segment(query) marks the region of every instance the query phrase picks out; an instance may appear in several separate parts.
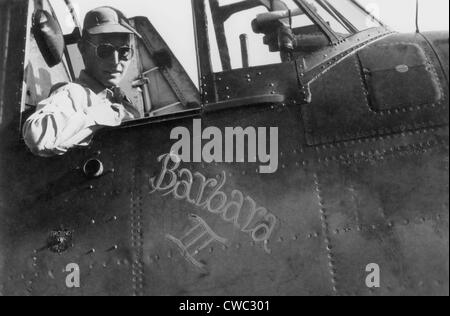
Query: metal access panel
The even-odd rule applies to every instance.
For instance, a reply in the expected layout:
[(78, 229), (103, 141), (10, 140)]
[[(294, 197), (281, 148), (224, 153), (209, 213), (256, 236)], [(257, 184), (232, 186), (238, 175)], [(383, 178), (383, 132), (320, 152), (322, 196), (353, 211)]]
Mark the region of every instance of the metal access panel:
[[(440, 63), (426, 41), (418, 35), (391, 35), (368, 46), (357, 54), (351, 55), (334, 67), (321, 74), (310, 84), (312, 103), (302, 105), (302, 112), (308, 144), (312, 146), (329, 144), (375, 137), (381, 137), (425, 128), (442, 126), (448, 124), (448, 88), (444, 72), (436, 66)], [(372, 50), (381, 54), (385, 47), (398, 47), (398, 51), (390, 50), (381, 56), (369, 60), (368, 54), (373, 55)], [(393, 59), (386, 55), (393, 54)], [(399, 51), (404, 53), (399, 55)]]
[(438, 76), (431, 62), (424, 49), (416, 43), (410, 42), (393, 41), (393, 42), (383, 42), (375, 44), (369, 49), (365, 49), (358, 53), (360, 60), (365, 83), (367, 87), (369, 100), (371, 108), (375, 111), (384, 111), (409, 107), (424, 106), (439, 103), (443, 97), (442, 85)]

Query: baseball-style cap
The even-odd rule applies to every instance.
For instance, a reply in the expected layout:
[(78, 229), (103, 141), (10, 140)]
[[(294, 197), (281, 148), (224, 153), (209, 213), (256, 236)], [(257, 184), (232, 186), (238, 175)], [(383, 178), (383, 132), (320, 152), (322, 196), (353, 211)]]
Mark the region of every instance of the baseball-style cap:
[(130, 25), (128, 20), (122, 12), (114, 8), (105, 6), (94, 9), (88, 12), (85, 17), (84, 24), (84, 30), (88, 33), (92, 35), (108, 33), (122, 33), (133, 34), (141, 38), (140, 34)]

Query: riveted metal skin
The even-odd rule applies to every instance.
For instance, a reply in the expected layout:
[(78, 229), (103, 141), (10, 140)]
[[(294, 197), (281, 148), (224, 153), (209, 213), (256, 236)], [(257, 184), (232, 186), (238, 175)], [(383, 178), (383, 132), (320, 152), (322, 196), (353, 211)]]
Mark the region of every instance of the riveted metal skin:
[(449, 43), (448, 32), (426, 32), (422, 34), (438, 57), (440, 64), (446, 75), (447, 83), (449, 79)]
[[(423, 128), (448, 125), (448, 85), (444, 73), (434, 52), (421, 35), (391, 35), (361, 50), (355, 55), (351, 56), (328, 72), (326, 78), (311, 84), (311, 92), (314, 97), (311, 103), (303, 106), (303, 115), (309, 145), (330, 144), (347, 140), (380, 136)], [(401, 65), (409, 62), (412, 69), (405, 73), (397, 73), (394, 64)], [(409, 48), (410, 54), (405, 55)]]
[[(373, 39), (361, 46), (344, 43), (331, 48), (338, 57), (332, 53), (281, 65), (216, 74), (204, 73), (205, 91), (212, 91), (209, 111), (192, 111), (165, 117), (144, 119), (98, 133), (89, 148), (71, 151), (64, 156), (44, 159), (33, 156), (17, 138), (8, 138), (3, 124), (0, 163), (0, 294), (7, 295), (308, 295), (448, 295), (449, 186), (448, 66), (441, 57), (448, 53), (448, 33), (425, 35), (400, 35), (376, 31)], [(170, 134), (174, 127), (185, 127), (193, 134), (193, 119), (202, 119), (202, 128), (217, 127), (224, 133), (226, 127), (279, 127), (278, 170), (271, 174), (260, 174), (258, 163), (181, 163), (175, 171), (177, 190), (154, 190), (153, 185), (161, 172), (162, 162), (157, 159), (171, 150)], [(381, 90), (370, 74), (397, 69), (401, 72), (386, 72), (386, 79), (398, 82), (398, 76), (412, 76), (404, 80), (431, 88), (424, 94), (408, 94), (407, 104), (398, 103), (390, 91)], [(206, 208), (202, 202), (215, 191), (207, 187), (201, 195), (200, 178), (222, 184), (219, 190), (229, 201), (238, 201), (240, 194), (246, 201), (246, 207), (230, 207), (225, 215), (216, 210), (221, 201), (219, 197)], [(264, 95), (272, 93), (283, 95), (285, 101), (272, 104), (261, 102), (226, 108), (213, 106), (219, 102)], [(382, 272), (381, 288), (369, 290), (366, 285), (366, 265), (377, 262)], [(81, 274), (81, 288), (67, 288), (65, 267), (71, 263), (79, 264)], [(83, 165), (90, 160), (102, 161), (104, 172), (98, 177), (85, 177)], [(372, 51), (381, 52), (385, 46), (396, 62), (393, 68), (386, 67), (386, 61), (367, 57)], [(404, 49), (412, 53), (414, 58), (401, 59), (396, 53)], [(7, 85), (7, 97), (19, 104), (12, 91), (17, 88)], [(273, 225), (273, 231), (264, 238), (265, 229), (260, 225)], [(302, 87), (309, 85), (310, 100), (305, 100)], [(161, 185), (168, 187), (172, 179), (167, 175)], [(191, 198), (184, 196), (187, 185), (191, 185)], [(248, 209), (253, 200), (257, 217)], [(400, 93), (409, 87), (396, 86)]]

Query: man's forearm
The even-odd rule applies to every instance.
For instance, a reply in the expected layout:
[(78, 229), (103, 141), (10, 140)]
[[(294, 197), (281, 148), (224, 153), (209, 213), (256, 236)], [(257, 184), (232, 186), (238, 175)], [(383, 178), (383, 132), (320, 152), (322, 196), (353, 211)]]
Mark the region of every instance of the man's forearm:
[(44, 113), (30, 117), (25, 124), (23, 134), (26, 144), (34, 154), (45, 157), (64, 154), (70, 148), (77, 144), (76, 140), (81, 141), (90, 136), (93, 131), (88, 128), (95, 124), (84, 112), (77, 112), (69, 118), (64, 118), (61, 113)]

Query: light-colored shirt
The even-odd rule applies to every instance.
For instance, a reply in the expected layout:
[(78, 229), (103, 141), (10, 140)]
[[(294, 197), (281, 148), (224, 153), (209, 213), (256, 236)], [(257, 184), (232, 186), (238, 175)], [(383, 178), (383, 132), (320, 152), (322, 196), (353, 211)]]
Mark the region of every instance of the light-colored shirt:
[(76, 83), (58, 84), (47, 99), (38, 104), (36, 112), (26, 120), (23, 129), (23, 137), (31, 152), (42, 157), (48, 157), (65, 154), (70, 148), (88, 146), (95, 132), (105, 126), (119, 126), (122, 122), (139, 118), (140, 114), (122, 92), (120, 88), (106, 89), (83, 70)]

